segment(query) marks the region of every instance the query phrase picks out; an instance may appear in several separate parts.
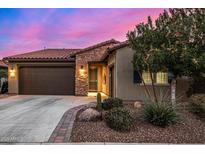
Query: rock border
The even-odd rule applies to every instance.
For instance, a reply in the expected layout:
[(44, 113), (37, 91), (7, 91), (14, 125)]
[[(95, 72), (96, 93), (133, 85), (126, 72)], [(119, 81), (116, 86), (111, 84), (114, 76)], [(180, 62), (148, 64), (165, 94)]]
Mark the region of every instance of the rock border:
[(90, 103), (88, 104), (82, 105), (72, 108), (65, 112), (63, 116), (58, 124), (52, 133), (48, 141), (48, 143), (69, 143), (71, 135), (74, 122), (76, 118), (76, 116), (79, 110), (94, 106), (94, 103)]

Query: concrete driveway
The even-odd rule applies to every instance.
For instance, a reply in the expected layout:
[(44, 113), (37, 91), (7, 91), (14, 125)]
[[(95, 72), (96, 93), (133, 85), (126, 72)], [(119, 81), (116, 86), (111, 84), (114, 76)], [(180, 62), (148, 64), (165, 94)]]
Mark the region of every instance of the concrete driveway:
[(88, 103), (94, 101), (94, 98), (83, 97), (67, 96), (29, 96), (20, 95), (14, 96), (2, 99), (0, 99), (0, 142), (13, 142), (17, 143), (22, 142), (24, 143), (47, 142), (50, 136), (60, 120), (63, 115), (67, 110), (80, 105)]

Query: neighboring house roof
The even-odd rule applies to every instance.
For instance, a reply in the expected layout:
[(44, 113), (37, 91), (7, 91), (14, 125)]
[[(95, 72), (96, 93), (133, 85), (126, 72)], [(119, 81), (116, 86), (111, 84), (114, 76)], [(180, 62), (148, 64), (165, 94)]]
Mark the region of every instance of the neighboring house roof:
[(13, 61), (74, 61), (74, 59), (69, 56), (80, 51), (80, 49), (43, 49), (45, 50), (40, 50), (27, 53), (11, 56), (4, 58), (4, 60)]
[(0, 61), (0, 67), (8, 68), (7, 67), (9, 66), (6, 64), (1, 60)]
[(103, 46), (105, 46), (111, 44), (119, 44), (120, 42), (113, 39), (108, 40), (97, 44), (96, 44), (83, 49), (79, 52), (78, 52), (70, 56), (73, 57), (77, 54), (80, 54), (94, 49), (99, 48)]

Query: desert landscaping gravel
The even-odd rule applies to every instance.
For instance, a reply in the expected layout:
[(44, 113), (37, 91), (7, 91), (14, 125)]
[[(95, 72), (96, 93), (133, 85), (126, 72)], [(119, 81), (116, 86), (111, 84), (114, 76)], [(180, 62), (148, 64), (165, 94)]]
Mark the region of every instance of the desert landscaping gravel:
[[(135, 121), (133, 126), (130, 132), (118, 132), (113, 130), (108, 127), (104, 121), (90, 122), (80, 122), (77, 117), (72, 131), (71, 142), (103, 142), (138, 143), (170, 143), (174, 144), (179, 143), (184, 144), (188, 143), (201, 144), (205, 144), (205, 122), (193, 114), (187, 111), (182, 114), (180, 122), (174, 125), (164, 128), (158, 127), (148, 123), (144, 121), (141, 115), (141, 112), (134, 109), (132, 105), (125, 105), (131, 112), (133, 117), (135, 117)], [(82, 111), (79, 111), (78, 116)]]

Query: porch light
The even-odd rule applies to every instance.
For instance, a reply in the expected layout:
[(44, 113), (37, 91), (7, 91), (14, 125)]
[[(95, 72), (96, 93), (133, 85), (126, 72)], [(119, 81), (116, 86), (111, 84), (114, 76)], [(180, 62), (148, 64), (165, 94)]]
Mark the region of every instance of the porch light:
[(80, 76), (84, 76), (85, 74), (85, 70), (83, 66), (82, 64), (79, 70)]
[(16, 74), (16, 73), (13, 67), (10, 69), (10, 76), (11, 78), (15, 78)]

